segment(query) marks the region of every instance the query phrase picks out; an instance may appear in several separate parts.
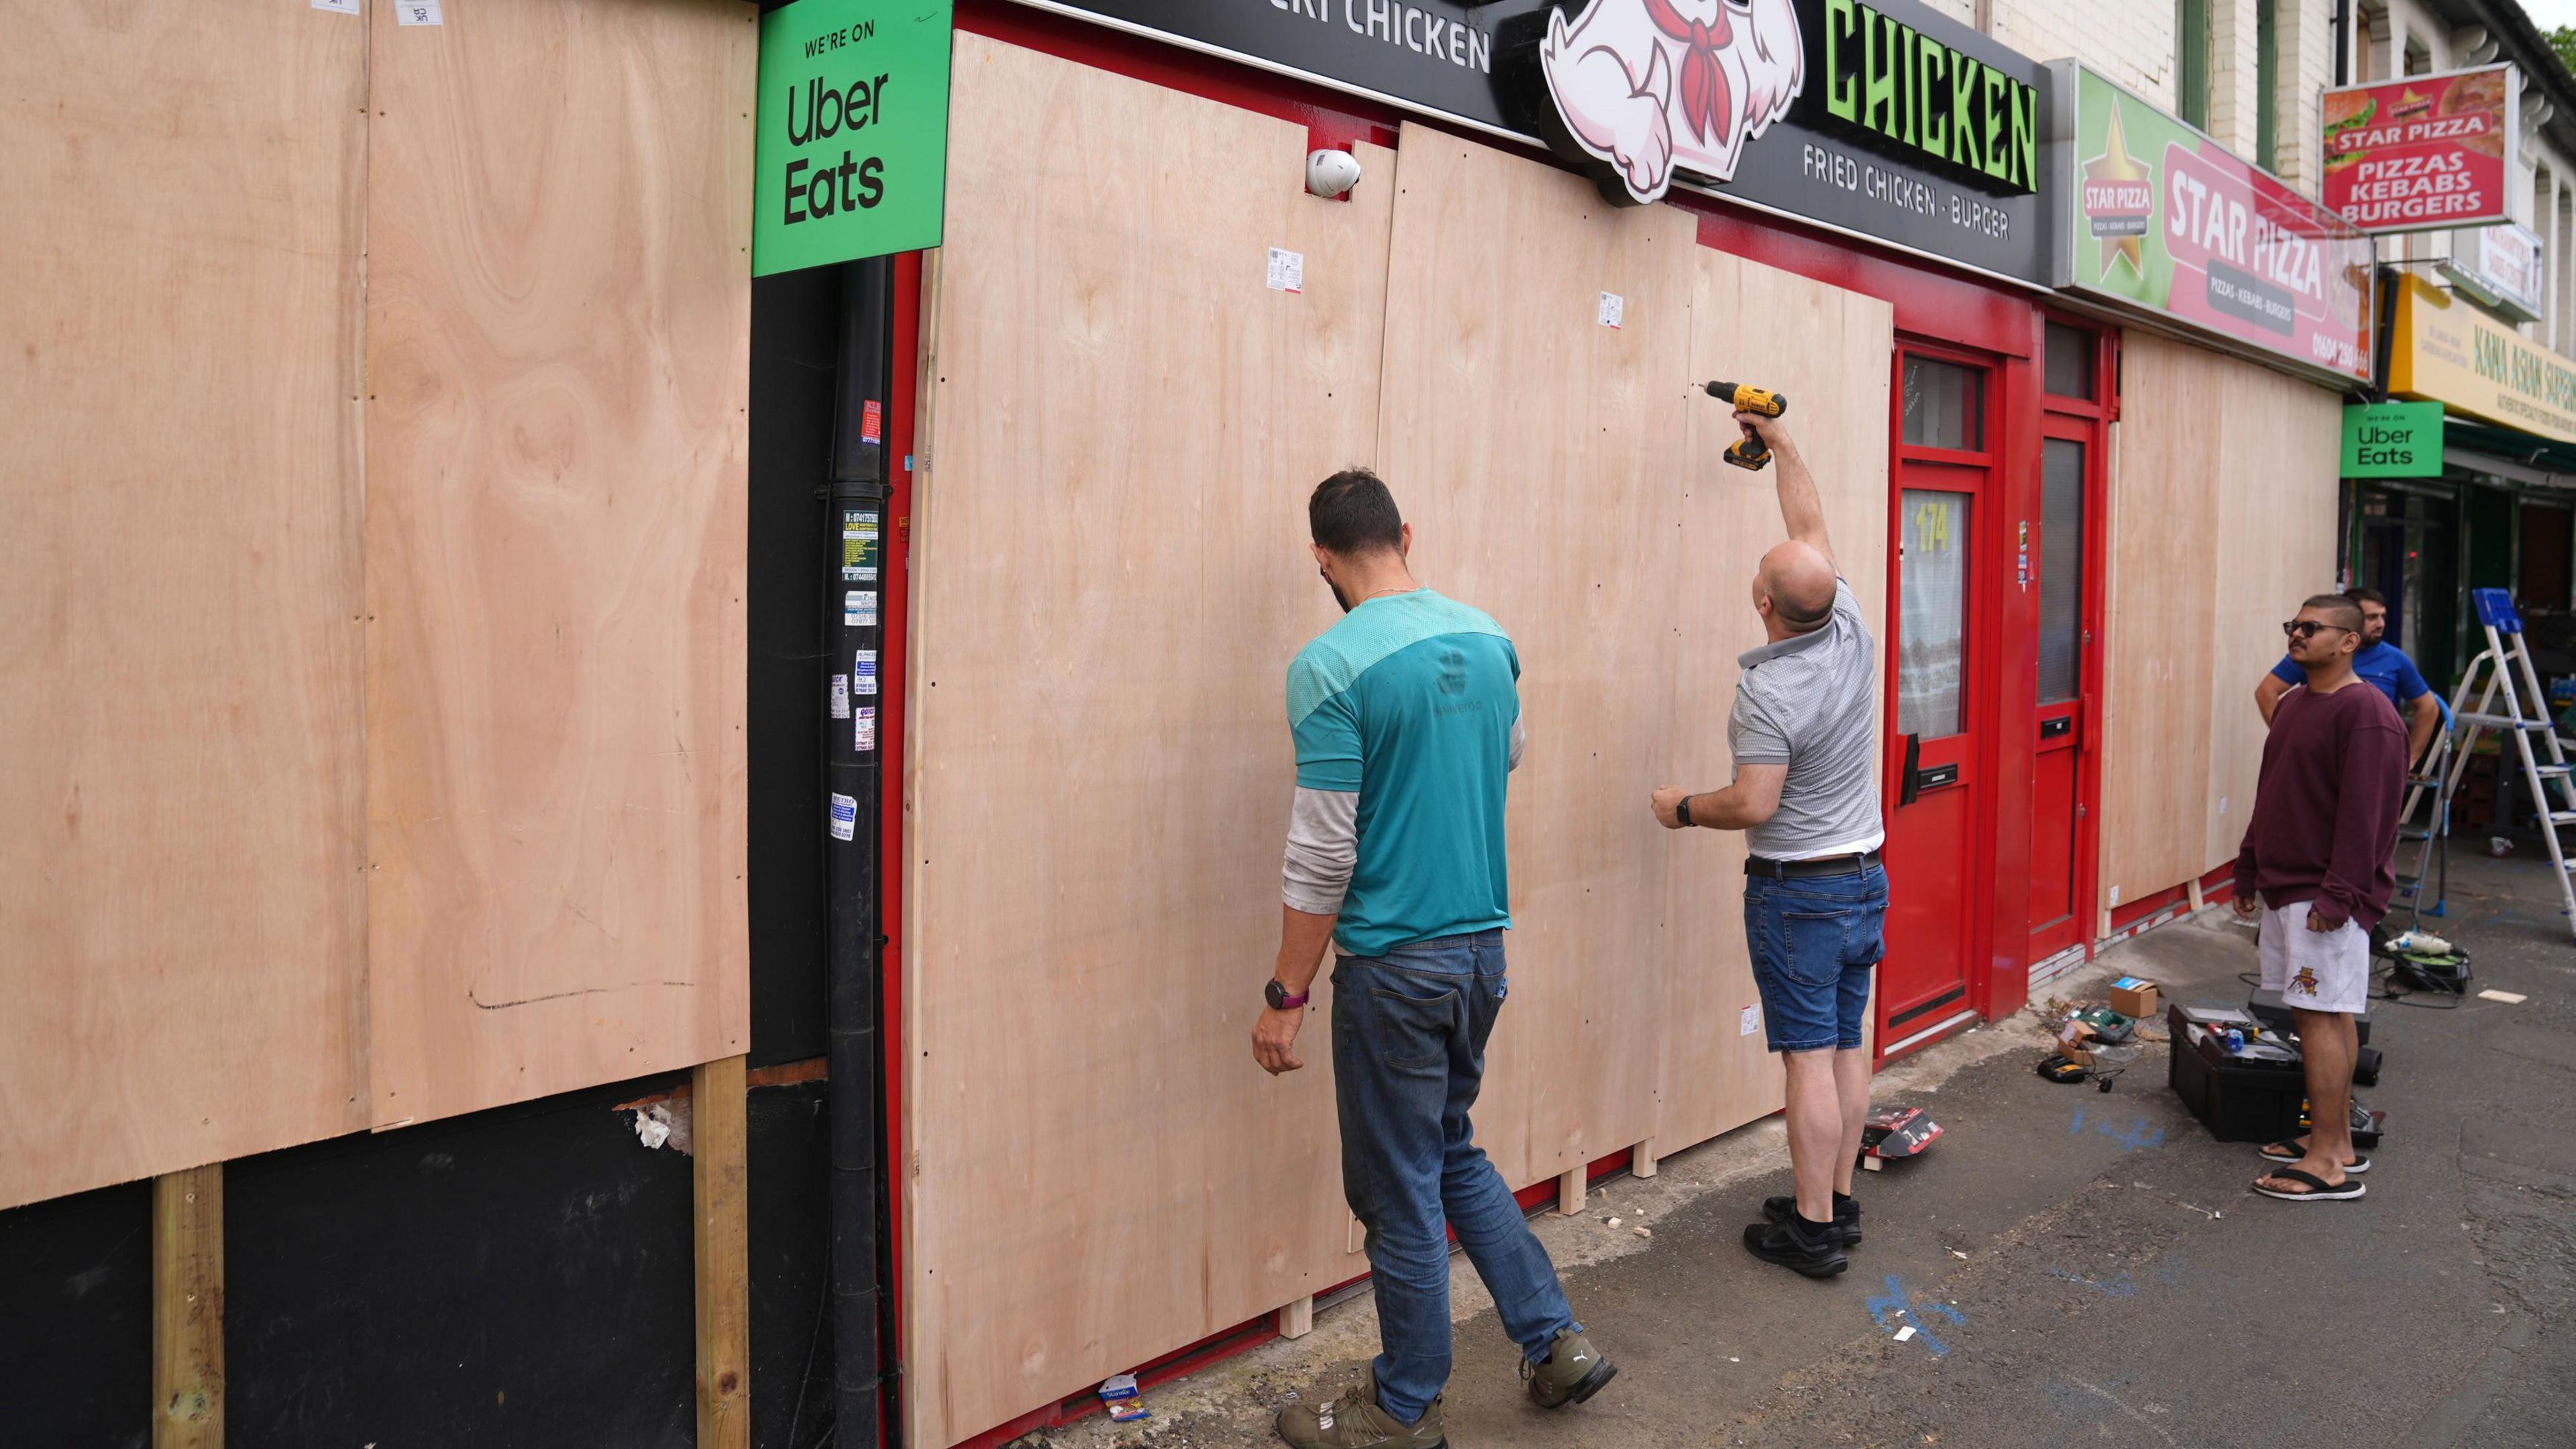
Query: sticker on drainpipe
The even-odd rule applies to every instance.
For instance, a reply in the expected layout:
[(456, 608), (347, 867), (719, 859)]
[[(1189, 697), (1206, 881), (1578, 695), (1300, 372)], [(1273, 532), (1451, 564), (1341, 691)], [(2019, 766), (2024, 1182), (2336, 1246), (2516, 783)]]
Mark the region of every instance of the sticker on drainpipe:
[(843, 841), (854, 840), (856, 805), (854, 797), (836, 793), (830, 796), (830, 828), (833, 839)]

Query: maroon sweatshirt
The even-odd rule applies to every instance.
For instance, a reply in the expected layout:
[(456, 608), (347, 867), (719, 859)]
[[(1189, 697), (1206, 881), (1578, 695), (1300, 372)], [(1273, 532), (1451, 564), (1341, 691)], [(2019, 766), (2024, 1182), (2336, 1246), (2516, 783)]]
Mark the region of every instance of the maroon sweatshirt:
[(2385, 914), (2394, 889), (2393, 859), (2407, 756), (2407, 733), (2383, 692), (2359, 679), (2327, 695), (2296, 686), (2279, 701), (2264, 750), (2257, 796), (2235, 868), (2235, 887), (2240, 898), (2255, 890), (2271, 909), (2313, 900), (2315, 913), (2336, 925), (2348, 917), (2370, 930)]

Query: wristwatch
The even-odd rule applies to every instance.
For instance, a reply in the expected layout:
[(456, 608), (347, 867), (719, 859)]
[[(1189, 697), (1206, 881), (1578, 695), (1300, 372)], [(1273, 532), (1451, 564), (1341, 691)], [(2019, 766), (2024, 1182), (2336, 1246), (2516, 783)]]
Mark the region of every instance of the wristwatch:
[(1276, 1010), (1289, 1010), (1303, 1007), (1309, 999), (1309, 993), (1301, 993), (1291, 996), (1277, 979), (1273, 978), (1265, 984), (1265, 999), (1270, 1008)]
[(1676, 805), (1676, 817), (1680, 825), (1687, 828), (1695, 825), (1691, 812), (1689, 796), (1684, 796)]

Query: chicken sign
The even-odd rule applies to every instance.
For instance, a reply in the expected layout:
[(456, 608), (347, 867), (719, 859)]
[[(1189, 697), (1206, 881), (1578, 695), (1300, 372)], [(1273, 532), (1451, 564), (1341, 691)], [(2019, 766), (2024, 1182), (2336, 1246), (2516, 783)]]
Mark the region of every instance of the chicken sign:
[(1540, 59), (1550, 93), (1568, 130), (1587, 153), (1613, 165), (1630, 198), (1643, 205), (1663, 196), (1678, 168), (1721, 182), (1732, 177), (1745, 145), (1787, 115), (1803, 84), (1805, 49), (1793, 0), (1592, 0), (1571, 23), (1562, 11), (1552, 11)]

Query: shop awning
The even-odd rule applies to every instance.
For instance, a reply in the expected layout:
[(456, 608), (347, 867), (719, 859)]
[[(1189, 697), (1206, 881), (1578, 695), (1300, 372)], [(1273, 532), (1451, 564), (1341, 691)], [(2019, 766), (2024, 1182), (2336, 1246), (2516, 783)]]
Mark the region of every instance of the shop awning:
[(2444, 452), (2447, 463), (2535, 485), (2576, 489), (2576, 444), (2562, 443), (2520, 431), (2494, 427), (2454, 413), (2445, 417)]

